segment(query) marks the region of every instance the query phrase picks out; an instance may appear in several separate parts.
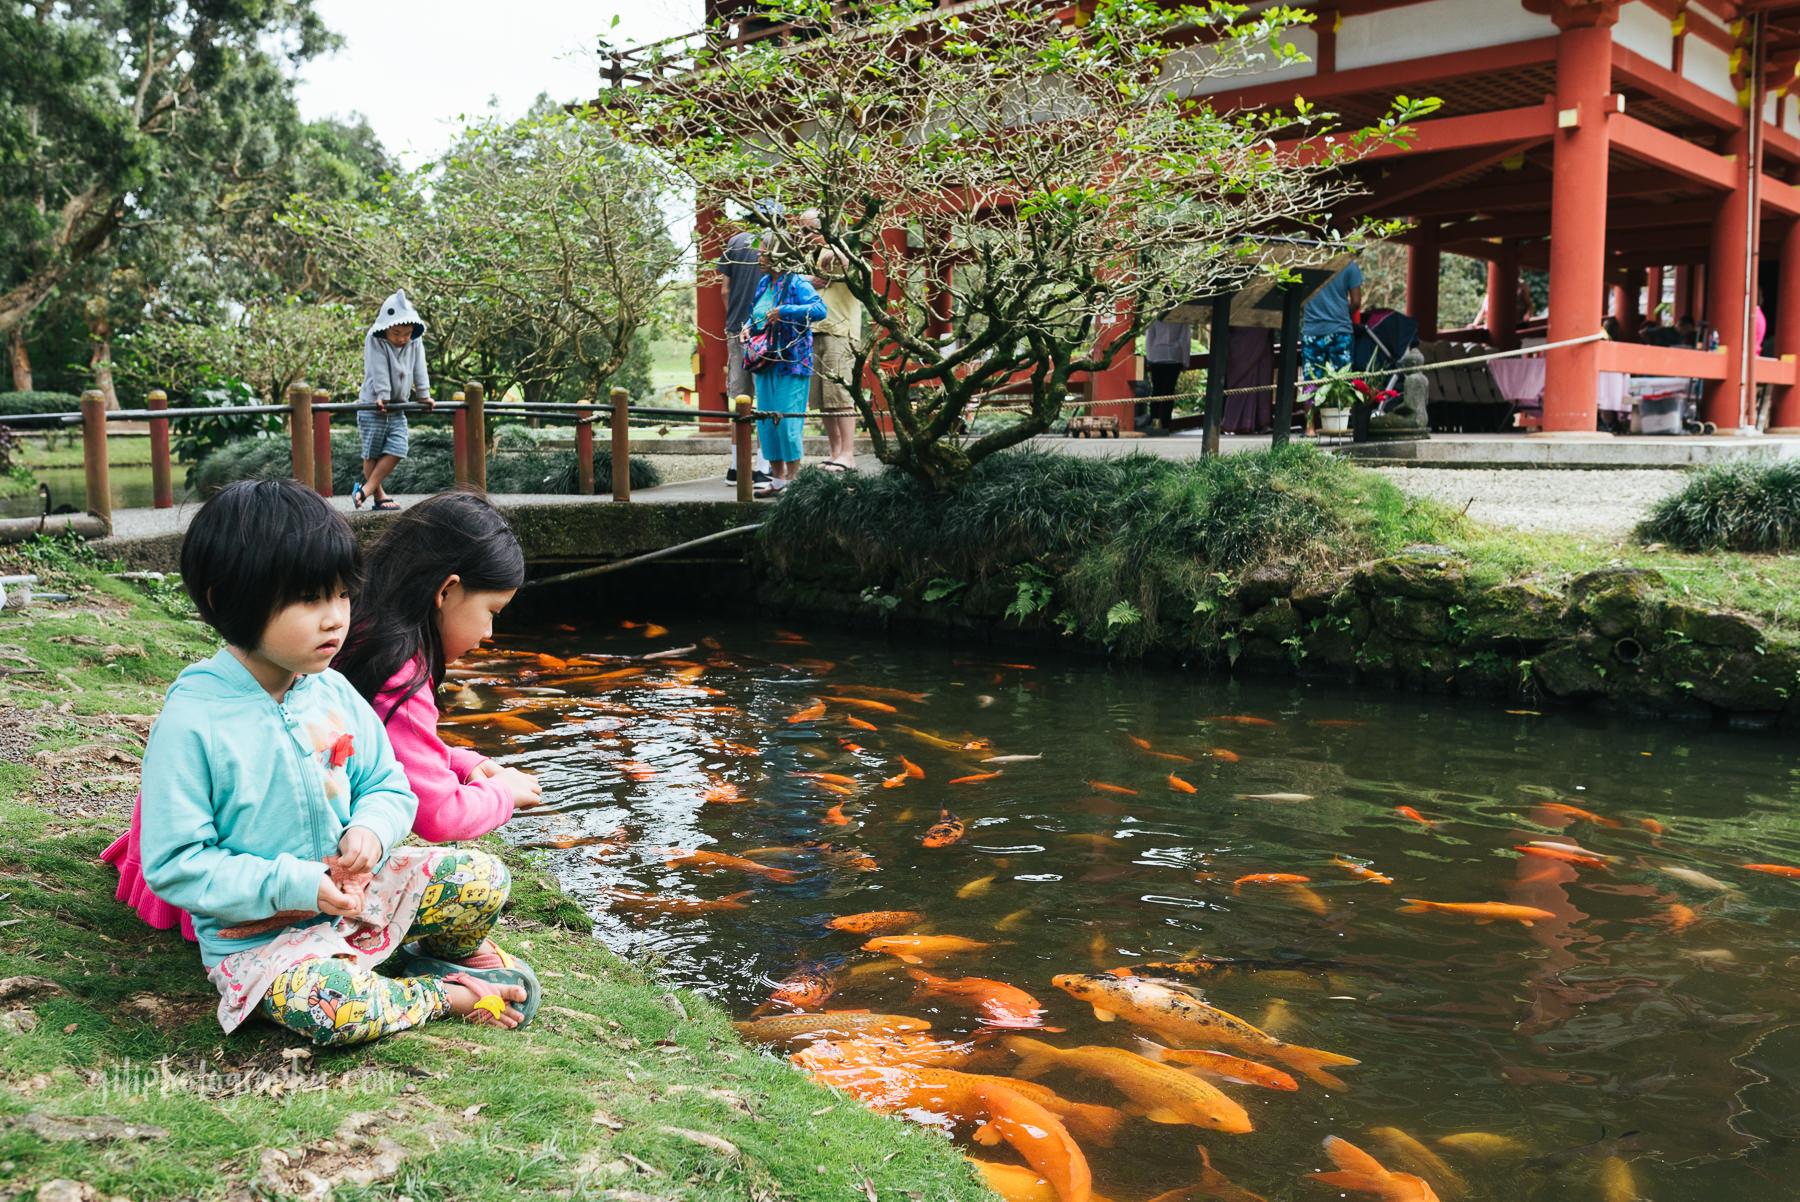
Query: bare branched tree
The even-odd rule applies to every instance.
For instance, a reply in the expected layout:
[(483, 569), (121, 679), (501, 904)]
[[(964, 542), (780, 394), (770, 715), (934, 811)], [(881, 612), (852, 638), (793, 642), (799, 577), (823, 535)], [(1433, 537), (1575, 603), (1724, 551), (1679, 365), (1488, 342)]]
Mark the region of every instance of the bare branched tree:
[[(1292, 112), (1218, 112), (1204, 100), (1213, 80), (1298, 59), (1284, 32), (1311, 15), (1281, 6), (1251, 14), (1240, 4), (1102, 0), (1069, 22), (1031, 0), (982, 0), (945, 9), (917, 0), (858, 6), (850, 23), (834, 23), (829, 4), (771, 0), (769, 19), (788, 24), (782, 35), (723, 49), (723, 31), (685, 58), (647, 64), (647, 83), (621, 91), (608, 111), (621, 135), (658, 150), (694, 184), (703, 204), (734, 202), (770, 234), (790, 264), (818, 273), (806, 240), (790, 237), (789, 215), (818, 208), (823, 244), (837, 252), (840, 276), (868, 314), (848, 383), (884, 461), (939, 484), (961, 475), (973, 462), (1049, 428), (1078, 373), (1099, 371), (1131, 348), (1142, 327), (1175, 305), (1276, 268), (1264, 235), (1319, 238), (1318, 261), (1341, 251), (1360, 231), (1333, 231), (1326, 214), (1350, 189), (1339, 168), (1433, 105), (1402, 100), (1378, 126), (1345, 132), (1301, 102)], [(1029, 395), (1028, 409), (997, 430), (966, 439), (955, 435), (970, 400), (1000, 389)], [(871, 363), (894, 434), (885, 437), (863, 374)], [(1276, 139), (1310, 139), (1302, 154)]]

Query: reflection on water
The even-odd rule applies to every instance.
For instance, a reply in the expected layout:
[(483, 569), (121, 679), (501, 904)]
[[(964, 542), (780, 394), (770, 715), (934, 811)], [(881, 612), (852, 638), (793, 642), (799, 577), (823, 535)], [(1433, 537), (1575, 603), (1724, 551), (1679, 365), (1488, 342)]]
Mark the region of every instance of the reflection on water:
[[(109, 488), (113, 509), (150, 507), (153, 503), (153, 483), (149, 465), (136, 466), (113, 466), (109, 472)], [(50, 489), (52, 509), (68, 505), (79, 513), (87, 510), (85, 472), (81, 467), (65, 468), (32, 469), (36, 480)], [(0, 518), (33, 517), (42, 512), (42, 502), (35, 491), (25, 496), (0, 498)], [(175, 468), (175, 503), (179, 505), (190, 499), (181, 484), (184, 468), (179, 464)]]
[[(621, 951), (656, 952), (675, 979), (715, 995), (740, 1019), (764, 1012), (779, 985), (813, 1006), (914, 1016), (950, 1038), (982, 1030), (980, 999), (947, 995), (914, 977), (982, 978), (1028, 993), (1053, 1031), (1028, 1033), (1058, 1047), (1134, 1048), (1144, 1026), (1104, 1021), (1051, 978), (1207, 956), (1239, 961), (1189, 976), (1210, 1004), (1292, 1042), (1358, 1058), (1336, 1090), (1302, 1078), (1294, 1091), (1222, 1082), (1255, 1128), (1237, 1135), (1129, 1118), (1110, 1148), (1084, 1141), (1097, 1195), (1131, 1201), (1202, 1181), (1201, 1142), (1218, 1172), (1271, 1199), (1339, 1196), (1303, 1174), (1331, 1169), (1319, 1141), (1335, 1133), (1404, 1171), (1402, 1132), (1437, 1150), (1468, 1192), (1440, 1172), (1439, 1196), (1505, 1199), (1609, 1198), (1685, 1199), (1790, 1198), (1800, 1123), (1800, 1031), (1794, 1021), (1796, 881), (1744, 869), (1745, 863), (1800, 864), (1796, 761), (1783, 739), (1579, 714), (1506, 715), (1482, 705), (964, 654), (840, 634), (803, 637), (747, 621), (659, 627), (604, 625), (502, 640), (503, 653), (468, 669), (447, 693), (445, 731), (543, 776), (547, 806), (508, 828), (515, 840), (548, 848), (559, 877), (597, 913), (599, 936)], [(933, 955), (918, 969), (826, 924), (833, 917), (902, 909), (924, 916), (892, 934), (964, 937), (991, 946)], [(1058, 1067), (1036, 1079), (1073, 1102), (1130, 1107), (1113, 1083)], [(963, 836), (939, 848), (921, 842), (946, 811), (964, 823)], [(1407, 899), (1502, 909), (1406, 912)], [(1018, 1161), (1010, 1150), (965, 1144), (984, 1159)], [(994, 1053), (984, 1072), (1010, 1074), (1018, 1062)], [(685, 856), (696, 851), (750, 859), (749, 866)], [(670, 659), (624, 659), (691, 644)]]

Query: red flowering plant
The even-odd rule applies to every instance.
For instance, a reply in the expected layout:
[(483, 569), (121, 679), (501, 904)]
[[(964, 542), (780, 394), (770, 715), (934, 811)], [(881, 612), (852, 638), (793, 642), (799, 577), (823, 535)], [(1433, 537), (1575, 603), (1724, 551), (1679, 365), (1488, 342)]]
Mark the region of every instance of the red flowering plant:
[(1372, 399), (1373, 391), (1365, 380), (1337, 377), (1326, 379), (1316, 384), (1310, 399), (1314, 406), (1321, 409), (1348, 409), (1359, 401)]

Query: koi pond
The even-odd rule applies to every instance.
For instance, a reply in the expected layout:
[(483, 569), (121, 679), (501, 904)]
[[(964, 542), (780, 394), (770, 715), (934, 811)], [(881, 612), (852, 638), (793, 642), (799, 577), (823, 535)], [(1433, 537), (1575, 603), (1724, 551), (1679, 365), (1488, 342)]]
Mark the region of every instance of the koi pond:
[[(612, 621), (502, 639), (453, 671), (443, 732), (541, 776), (546, 804), (509, 825), (508, 837), (545, 854), (616, 951), (660, 958), (670, 978), (719, 998), (752, 1037), (867, 1102), (950, 1132), (1011, 1197), (1092, 1197), (1124, 1202), (1153, 1198), (1781, 1199), (1800, 1178), (1800, 1023), (1794, 1019), (1800, 882), (1772, 871), (1800, 862), (1800, 776), (1789, 739), (1581, 713), (1505, 711), (1494, 705), (913, 645), (841, 631), (795, 634), (754, 620), (664, 618), (670, 625)], [(971, 1086), (961, 1073), (1017, 1081), (1017, 1090)], [(1369, 1164), (1321, 1145), (1331, 1135), (1369, 1154)]]

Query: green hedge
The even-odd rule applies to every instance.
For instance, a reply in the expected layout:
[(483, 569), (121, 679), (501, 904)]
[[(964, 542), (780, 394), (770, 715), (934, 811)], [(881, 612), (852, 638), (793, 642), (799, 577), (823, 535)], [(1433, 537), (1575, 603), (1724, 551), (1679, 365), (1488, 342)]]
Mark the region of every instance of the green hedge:
[(0, 392), (0, 418), (29, 414), (78, 412), (80, 407), (80, 397), (74, 394), (45, 391)]
[[(521, 429), (501, 429), (496, 436), (488, 464), (487, 485), (490, 493), (575, 494), (577, 461), (571, 448), (544, 448)], [(291, 452), (285, 437), (240, 439), (211, 453), (194, 468), (194, 487), (207, 497), (234, 480), (285, 477), (291, 473)], [(410, 436), (410, 452), (389, 476), (384, 487), (391, 493), (410, 495), (440, 492), (454, 487), (453, 435), (447, 431), (414, 429)], [(333, 494), (346, 496), (361, 478), (360, 447), (354, 430), (332, 433)], [(630, 484), (633, 489), (653, 487), (663, 482), (659, 470), (635, 455), (630, 461)], [(593, 460), (596, 492), (611, 492), (611, 451), (599, 451)]]
[(1770, 463), (1738, 463), (1697, 471), (1680, 491), (1655, 503), (1637, 531), (1645, 541), (1658, 541), (1683, 551), (1728, 550), (1746, 552), (1785, 552), (1800, 547), (1800, 462), (1782, 461)]

